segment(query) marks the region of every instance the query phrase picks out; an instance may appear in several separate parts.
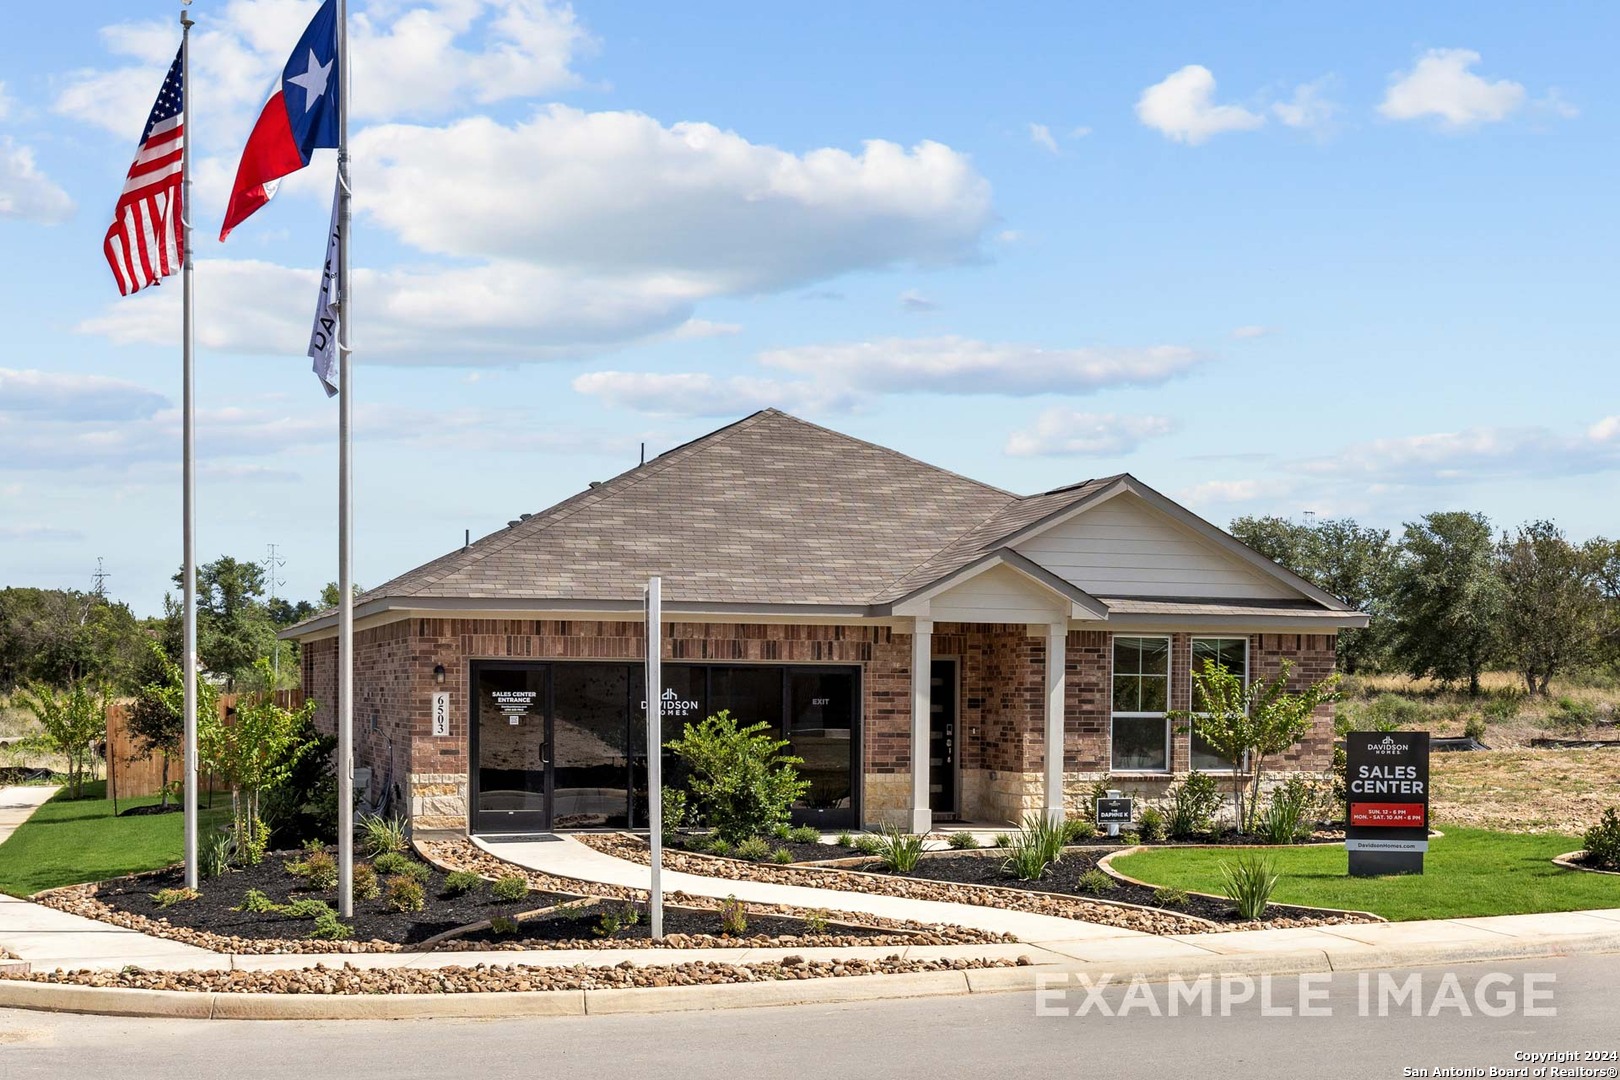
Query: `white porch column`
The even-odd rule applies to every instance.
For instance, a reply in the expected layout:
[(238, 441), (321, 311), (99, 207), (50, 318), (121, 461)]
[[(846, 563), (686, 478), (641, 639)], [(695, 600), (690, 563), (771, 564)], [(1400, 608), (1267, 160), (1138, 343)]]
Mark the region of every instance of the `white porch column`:
[(1063, 792), (1064, 726), (1066, 682), (1065, 676), (1067, 621), (1050, 623), (1047, 630), (1045, 687), (1046, 691), (1045, 718), (1045, 739), (1044, 812), (1049, 821), (1061, 821), (1065, 815)]
[(931, 736), (931, 703), (932, 619), (915, 618), (912, 644), (911, 791), (909, 828), (912, 833), (922, 834), (932, 830), (929, 786), (929, 759)]

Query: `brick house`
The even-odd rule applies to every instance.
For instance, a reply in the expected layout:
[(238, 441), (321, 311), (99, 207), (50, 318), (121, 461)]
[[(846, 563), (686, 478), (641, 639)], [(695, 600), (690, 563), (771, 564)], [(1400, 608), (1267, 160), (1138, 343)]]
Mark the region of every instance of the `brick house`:
[[(1119, 474), (1024, 498), (768, 409), (669, 452), (388, 582), (357, 599), (355, 611), (355, 756), (375, 787), (397, 792), (417, 829), (505, 833), (644, 824), (646, 812), (642, 589), (651, 574), (663, 577), (665, 741), (688, 721), (725, 709), (790, 741), (812, 786), (794, 817), (831, 828), (891, 823), (919, 831), (946, 820), (1006, 823), (1031, 810), (1076, 810), (1099, 775), (1151, 794), (1191, 767), (1227, 768), (1164, 715), (1190, 706), (1189, 670), (1210, 657), (1251, 678), (1272, 675), (1286, 658), (1301, 684), (1333, 671), (1335, 634), (1368, 619), (1131, 477)], [(285, 632), (302, 643), (302, 687), (319, 702), (322, 728), (335, 728), (337, 617), (329, 611)], [(1321, 770), (1332, 752), (1331, 709), (1323, 706), (1313, 732), (1281, 767)]]

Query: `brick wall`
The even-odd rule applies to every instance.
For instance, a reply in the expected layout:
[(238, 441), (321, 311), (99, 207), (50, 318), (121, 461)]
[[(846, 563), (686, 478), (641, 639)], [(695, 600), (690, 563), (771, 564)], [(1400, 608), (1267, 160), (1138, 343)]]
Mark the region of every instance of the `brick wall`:
[[(1292, 663), (1288, 687), (1297, 691), (1334, 673), (1336, 664), (1334, 635), (1286, 634), (1261, 634), (1250, 639), (1252, 678), (1266, 679), (1275, 677), (1285, 659)], [(1331, 762), (1334, 739), (1332, 703), (1318, 705), (1312, 730), (1298, 746), (1282, 757), (1289, 768), (1316, 771), (1325, 770)]]

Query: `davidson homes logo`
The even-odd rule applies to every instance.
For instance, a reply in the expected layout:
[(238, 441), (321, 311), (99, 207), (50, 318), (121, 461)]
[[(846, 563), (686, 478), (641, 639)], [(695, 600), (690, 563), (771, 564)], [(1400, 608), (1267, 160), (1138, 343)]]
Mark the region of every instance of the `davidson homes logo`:
[[(696, 700), (683, 698), (672, 688), (666, 688), (660, 698), (662, 716), (670, 717), (685, 717), (693, 714), (698, 710), (699, 704)], [(644, 698), (641, 703), (642, 710), (646, 711), (647, 703)]]
[(1411, 748), (1404, 743), (1396, 742), (1391, 735), (1386, 734), (1381, 742), (1371, 744), (1366, 748), (1371, 754), (1386, 756), (1398, 756), (1408, 753)]

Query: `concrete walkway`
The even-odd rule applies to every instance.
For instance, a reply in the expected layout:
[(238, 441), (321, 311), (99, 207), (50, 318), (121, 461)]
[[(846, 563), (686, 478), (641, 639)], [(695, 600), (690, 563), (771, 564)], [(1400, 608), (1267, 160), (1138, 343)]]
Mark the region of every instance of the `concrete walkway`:
[[(666, 869), (661, 876), (665, 893), (680, 891), (695, 895), (720, 898), (734, 895), (744, 902), (793, 905), (806, 908), (851, 911), (926, 924), (953, 924), (999, 933), (1010, 933), (1025, 942), (1153, 939), (1153, 934), (1058, 917), (953, 902), (929, 901), (829, 889), (705, 877)], [(545, 841), (494, 843), (473, 836), (473, 843), (496, 857), (531, 870), (579, 880), (642, 889), (649, 888), (650, 868), (600, 852), (563, 833)]]
[(60, 789), (54, 786), (0, 786), (0, 845), (44, 803)]

